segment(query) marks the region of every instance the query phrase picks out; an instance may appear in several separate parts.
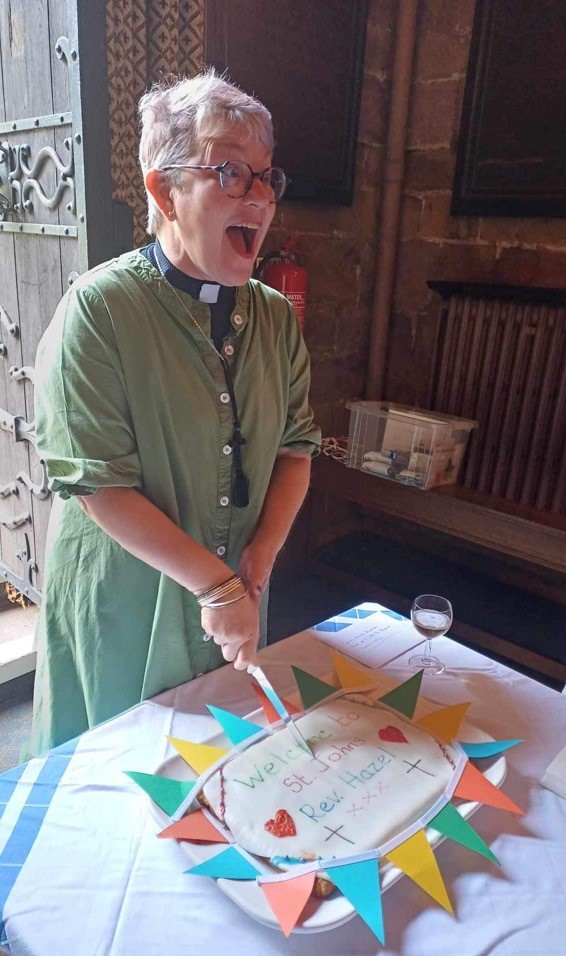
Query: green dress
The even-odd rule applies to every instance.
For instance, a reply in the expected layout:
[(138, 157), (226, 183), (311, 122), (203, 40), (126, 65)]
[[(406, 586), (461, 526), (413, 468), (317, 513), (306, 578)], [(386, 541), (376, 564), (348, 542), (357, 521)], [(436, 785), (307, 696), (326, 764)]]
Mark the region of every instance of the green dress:
[[(68, 290), (41, 341), (36, 366), (36, 427), (38, 454), (45, 460), (51, 489), (63, 500), (53, 508), (43, 602), (36, 634), (37, 658), (32, 745), (33, 754), (53, 747), (141, 701), (223, 664), (219, 647), (203, 637), (199, 606), (191, 593), (127, 552), (87, 517), (75, 499), (107, 486), (136, 488), (201, 545), (220, 556), (234, 572), (258, 521), (278, 450), (284, 448), (316, 453), (321, 440), (308, 403), (309, 360), (296, 317), (285, 297), (253, 279), (238, 290), (223, 354), (231, 366), (243, 437), (243, 465), (250, 482), (250, 502), (245, 509), (232, 508), (231, 408), (219, 354), (195, 326), (169, 285), (140, 252), (134, 251), (90, 271)], [(204, 332), (210, 336), (210, 307), (179, 292)], [(261, 606), (262, 642), (265, 638), (267, 594)]]

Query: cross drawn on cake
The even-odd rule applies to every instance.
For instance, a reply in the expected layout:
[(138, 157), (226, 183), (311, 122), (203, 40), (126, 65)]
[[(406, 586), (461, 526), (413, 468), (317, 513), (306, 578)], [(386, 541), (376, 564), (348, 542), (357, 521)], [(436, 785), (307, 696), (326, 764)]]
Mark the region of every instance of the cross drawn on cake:
[(347, 811), (349, 813), (353, 813), (354, 817), (357, 815), (357, 811), (362, 811), (364, 808), (361, 806), (356, 806), (354, 802), (351, 807), (352, 808)]
[(345, 841), (353, 845), (354, 845), (354, 841), (353, 841), (339, 833), (340, 830), (343, 829), (343, 824), (336, 829), (337, 830), (333, 830), (327, 826), (323, 827), (329, 831), (329, 836), (325, 840), (326, 843), (334, 834), (338, 836)]
[(402, 760), (409, 765), (409, 769), (407, 770), (407, 774), (411, 772), (411, 770), (416, 768), (421, 772), (433, 777), (436, 775), (429, 772), (418, 766), (420, 763), (422, 758), (419, 758), (413, 765), (407, 760)]

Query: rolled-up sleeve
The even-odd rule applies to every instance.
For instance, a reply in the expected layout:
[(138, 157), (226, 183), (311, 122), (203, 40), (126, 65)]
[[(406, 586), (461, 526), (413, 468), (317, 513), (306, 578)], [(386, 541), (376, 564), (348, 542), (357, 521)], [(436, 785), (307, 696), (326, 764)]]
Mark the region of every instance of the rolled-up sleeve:
[(289, 320), (287, 341), (289, 349), (290, 371), (287, 418), (280, 444), (281, 449), (296, 452), (304, 452), (314, 457), (319, 454), (321, 443), (321, 430), (314, 422), (314, 415), (309, 403), (310, 373), (310, 362), (308, 352), (295, 314), (293, 311)]
[(38, 347), (35, 398), (37, 451), (46, 466), (50, 489), (64, 499), (77, 495), (90, 495), (102, 487), (142, 487), (141, 468), (121, 361), (116, 347), (111, 318), (101, 297), (94, 290), (84, 287), (70, 290), (60, 304)]

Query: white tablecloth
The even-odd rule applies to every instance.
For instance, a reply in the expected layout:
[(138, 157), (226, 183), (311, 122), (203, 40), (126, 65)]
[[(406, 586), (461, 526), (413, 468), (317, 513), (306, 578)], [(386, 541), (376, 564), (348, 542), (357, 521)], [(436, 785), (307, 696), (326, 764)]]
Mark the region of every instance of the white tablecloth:
[[(414, 956), (563, 956), (566, 951), (566, 801), (541, 787), (539, 781), (550, 761), (566, 742), (566, 698), (544, 686), (446, 639), (435, 641), (435, 651), (449, 663), (445, 676), (424, 679), (422, 693), (444, 704), (472, 700), (468, 718), (496, 738), (524, 737), (526, 742), (507, 753), (509, 769), (503, 790), (527, 812), (524, 818), (486, 807), (479, 808), (472, 822), (502, 863), (501, 868), (448, 840), (435, 851), (455, 910), (454, 919), (405, 877), (384, 894), (383, 905), (387, 945), (384, 950), (359, 917), (330, 932), (288, 938), (250, 919), (219, 891), (212, 880), (185, 877), (187, 858), (176, 842), (156, 839), (157, 826), (149, 811), (147, 798), (123, 773), (126, 769), (153, 772), (169, 751), (166, 734), (202, 741), (218, 727), (204, 708), (210, 702), (245, 716), (258, 705), (247, 677), (229, 666), (168, 692), (83, 735), (77, 742), (0, 779), (0, 909), (4, 922), (2, 942), (9, 943), (13, 956), (182, 956), (271, 956), (275, 954), (358, 956), (380, 953)], [(330, 655), (310, 631), (266, 649), (263, 661), (286, 659), (319, 676), (330, 671)], [(295, 689), (288, 668), (270, 670), (281, 694)], [(403, 659), (385, 669), (398, 682), (411, 675)]]

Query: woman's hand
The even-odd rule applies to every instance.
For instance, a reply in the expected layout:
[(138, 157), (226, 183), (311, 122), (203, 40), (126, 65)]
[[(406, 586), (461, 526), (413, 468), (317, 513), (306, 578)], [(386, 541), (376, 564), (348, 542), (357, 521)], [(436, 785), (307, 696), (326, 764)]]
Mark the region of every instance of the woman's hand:
[(237, 573), (248, 587), (250, 594), (255, 601), (259, 601), (269, 582), (276, 556), (276, 552), (266, 544), (252, 540), (242, 553)]
[(215, 608), (209, 607), (203, 608), (201, 614), (201, 624), (205, 632), (211, 635), (215, 643), (221, 647), (223, 656), (227, 662), (234, 662), (235, 669), (244, 670), (255, 660), (255, 655), (259, 638), (259, 603), (257, 599), (253, 599), (250, 593), (239, 600), (224, 607)]

